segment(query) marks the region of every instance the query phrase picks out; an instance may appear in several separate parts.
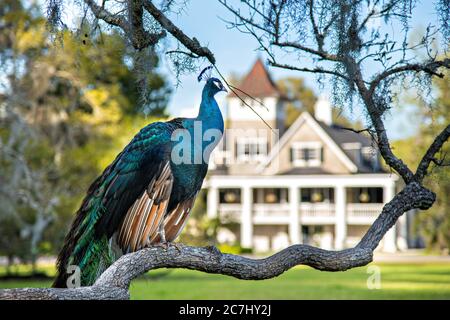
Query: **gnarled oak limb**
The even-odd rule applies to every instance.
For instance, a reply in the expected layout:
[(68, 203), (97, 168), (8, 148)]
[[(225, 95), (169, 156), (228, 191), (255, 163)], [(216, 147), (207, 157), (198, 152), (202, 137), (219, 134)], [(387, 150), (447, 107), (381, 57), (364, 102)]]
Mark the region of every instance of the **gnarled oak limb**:
[(332, 251), (301, 244), (293, 245), (271, 256), (261, 259), (253, 259), (236, 255), (222, 253), (214, 247), (194, 247), (181, 245), (177, 247), (171, 246), (167, 249), (158, 246), (143, 249), (137, 252), (122, 256), (102, 274), (93, 286), (73, 289), (55, 289), (51, 288), (33, 289), (12, 289), (0, 290), (0, 299), (129, 299), (128, 289), (132, 280), (147, 271), (162, 268), (184, 268), (209, 273), (226, 275), (245, 280), (261, 280), (275, 277), (297, 265), (307, 265), (322, 271), (343, 271), (353, 268), (366, 265), (372, 261), (373, 252), (386, 232), (390, 229), (404, 212), (414, 208), (427, 209), (435, 202), (435, 194), (415, 182), (409, 184), (387, 204), (383, 208), (382, 212), (367, 233), (356, 247), (339, 251)]

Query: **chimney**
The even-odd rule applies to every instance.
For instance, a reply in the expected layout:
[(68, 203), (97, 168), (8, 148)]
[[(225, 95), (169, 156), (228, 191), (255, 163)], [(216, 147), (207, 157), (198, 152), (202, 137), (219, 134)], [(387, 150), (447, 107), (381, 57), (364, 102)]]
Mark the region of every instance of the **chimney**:
[(317, 120), (323, 122), (327, 125), (331, 125), (332, 123), (332, 110), (331, 105), (328, 99), (325, 95), (321, 95), (316, 103), (314, 108), (316, 121)]

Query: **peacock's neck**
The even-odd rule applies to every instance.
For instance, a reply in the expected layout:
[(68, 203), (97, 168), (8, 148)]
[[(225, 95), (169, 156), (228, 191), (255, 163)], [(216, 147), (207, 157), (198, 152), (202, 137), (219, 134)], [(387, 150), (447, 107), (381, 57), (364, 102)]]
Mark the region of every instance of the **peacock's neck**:
[(213, 95), (208, 90), (204, 90), (202, 94), (202, 101), (200, 105), (199, 113), (195, 120), (197, 121), (201, 121), (202, 126), (204, 131), (210, 129), (216, 129), (223, 133), (224, 128), (224, 124), (222, 114), (216, 101)]

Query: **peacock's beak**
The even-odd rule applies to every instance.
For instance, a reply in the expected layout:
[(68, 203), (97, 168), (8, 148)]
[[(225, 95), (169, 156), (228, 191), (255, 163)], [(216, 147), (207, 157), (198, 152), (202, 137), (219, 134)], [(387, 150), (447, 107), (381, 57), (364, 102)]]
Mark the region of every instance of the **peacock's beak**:
[(223, 85), (221, 91), (223, 91), (227, 93), (228, 93), (228, 91)]

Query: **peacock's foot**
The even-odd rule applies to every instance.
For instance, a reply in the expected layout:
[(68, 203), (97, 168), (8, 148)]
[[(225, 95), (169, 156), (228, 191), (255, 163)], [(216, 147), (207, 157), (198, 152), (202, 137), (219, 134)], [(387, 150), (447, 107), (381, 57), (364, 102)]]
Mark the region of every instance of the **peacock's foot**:
[(175, 247), (176, 250), (180, 253), (181, 253), (181, 249), (182, 245), (181, 243), (177, 243), (174, 242), (170, 244)]
[(181, 252), (181, 244), (172, 242), (164, 241), (166, 242), (159, 242), (152, 245), (152, 246), (157, 247), (161, 247), (166, 250), (170, 249), (168, 248), (170, 247), (174, 247), (180, 254)]

